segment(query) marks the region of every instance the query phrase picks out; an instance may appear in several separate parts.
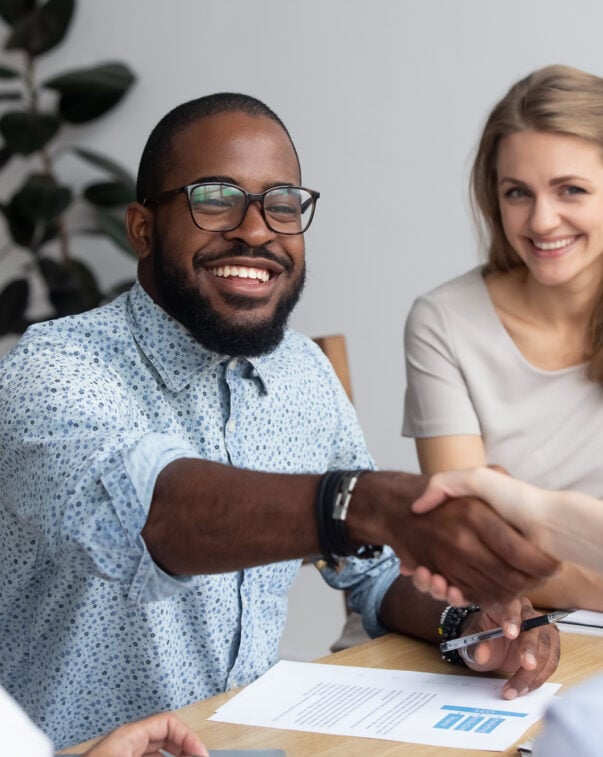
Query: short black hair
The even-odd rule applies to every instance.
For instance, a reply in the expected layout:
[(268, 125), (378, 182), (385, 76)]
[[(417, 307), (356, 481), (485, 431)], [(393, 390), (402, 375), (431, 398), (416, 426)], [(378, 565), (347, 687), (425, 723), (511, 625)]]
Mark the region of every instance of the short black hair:
[(137, 201), (142, 203), (147, 198), (153, 197), (163, 190), (162, 182), (169, 165), (174, 135), (197, 121), (207, 117), (226, 112), (240, 112), (255, 116), (265, 116), (278, 124), (289, 138), (299, 164), (298, 155), (288, 130), (276, 113), (260, 100), (246, 94), (223, 92), (205, 96), (188, 101), (177, 106), (165, 115), (158, 123), (152, 131), (143, 150), (137, 175), (136, 192)]

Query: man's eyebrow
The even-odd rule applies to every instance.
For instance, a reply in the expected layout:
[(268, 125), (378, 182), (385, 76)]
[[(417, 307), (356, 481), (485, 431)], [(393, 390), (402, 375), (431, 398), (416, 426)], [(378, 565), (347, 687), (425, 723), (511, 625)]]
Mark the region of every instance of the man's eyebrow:
[[(224, 183), (241, 186), (238, 180), (231, 176), (202, 176), (195, 179), (188, 184), (205, 183)], [(264, 189), (268, 189), (281, 186), (299, 186), (295, 183), (290, 181), (274, 181), (276, 182), (271, 182), (264, 185)]]

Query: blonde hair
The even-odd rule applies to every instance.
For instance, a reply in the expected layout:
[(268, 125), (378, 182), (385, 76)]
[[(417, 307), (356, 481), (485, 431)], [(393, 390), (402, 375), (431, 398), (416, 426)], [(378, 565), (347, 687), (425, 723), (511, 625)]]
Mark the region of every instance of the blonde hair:
[[(496, 166), (499, 143), (504, 136), (526, 130), (553, 133), (577, 137), (595, 143), (603, 151), (603, 79), (583, 71), (563, 65), (551, 65), (535, 71), (513, 85), (507, 93), (493, 108), (484, 127), (471, 173), (471, 186), (473, 211), (488, 254), (485, 272), (504, 272), (525, 265), (509, 243), (504, 232), (498, 199)], [(588, 370), (589, 378), (603, 383), (603, 290), (591, 318), (591, 358)]]

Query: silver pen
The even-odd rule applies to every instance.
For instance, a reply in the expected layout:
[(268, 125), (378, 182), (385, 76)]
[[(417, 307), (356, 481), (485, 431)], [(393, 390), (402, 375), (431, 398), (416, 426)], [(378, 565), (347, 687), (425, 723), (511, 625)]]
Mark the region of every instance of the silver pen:
[[(459, 637), (439, 644), (441, 652), (446, 652), (471, 646), (481, 642), (504, 636), (504, 632), (502, 627), (498, 627), (493, 629)], [(553, 623), (564, 618), (575, 610), (561, 610), (542, 615), (522, 621), (520, 628), (520, 632), (526, 631), (541, 626)]]

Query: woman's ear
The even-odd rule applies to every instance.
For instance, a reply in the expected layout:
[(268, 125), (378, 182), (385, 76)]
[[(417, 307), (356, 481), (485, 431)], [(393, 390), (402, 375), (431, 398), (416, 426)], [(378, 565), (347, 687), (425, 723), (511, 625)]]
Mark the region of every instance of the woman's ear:
[(153, 217), (151, 210), (139, 203), (132, 203), (126, 208), (125, 219), (126, 229), (129, 241), (137, 256), (140, 262), (146, 259), (151, 255), (152, 245)]

